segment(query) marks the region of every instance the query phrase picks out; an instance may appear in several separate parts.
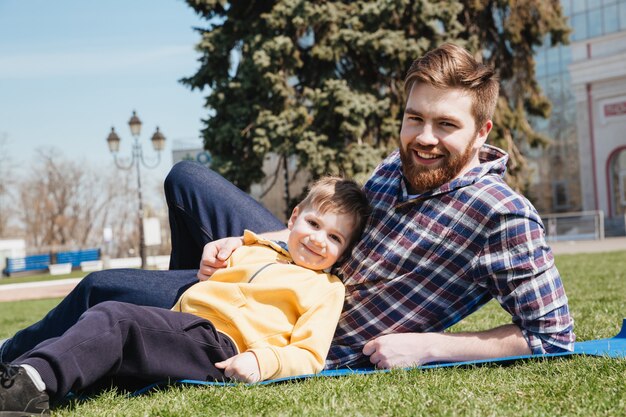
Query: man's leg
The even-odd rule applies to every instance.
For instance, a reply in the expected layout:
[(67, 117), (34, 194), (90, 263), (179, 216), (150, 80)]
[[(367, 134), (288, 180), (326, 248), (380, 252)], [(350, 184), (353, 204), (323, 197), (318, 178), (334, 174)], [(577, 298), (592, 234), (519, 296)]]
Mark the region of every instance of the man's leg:
[(104, 301), (111, 300), (121, 301), (135, 304), (171, 308), (183, 292), (197, 281), (196, 270), (174, 271), (152, 271), (136, 269), (113, 269), (89, 274), (53, 309), (40, 321), (18, 332), (2, 346), (0, 354), (0, 362), (8, 362), (31, 349), (44, 340), (62, 335), (66, 330), (70, 328), (87, 309)]
[(139, 378), (149, 383), (170, 379), (223, 380), (225, 375), (213, 365), (238, 353), (231, 340), (215, 330), (211, 322), (191, 314), (175, 312), (163, 309), (116, 302), (104, 302), (88, 310), (63, 336), (47, 340), (14, 361), (15, 365), (29, 365), (36, 369), (46, 385), (46, 390), (52, 399), (62, 398), (71, 390), (81, 391), (105, 376)]
[(182, 161), (173, 166), (165, 181), (165, 194), (169, 210), (172, 246), (170, 269), (198, 269), (204, 245), (211, 241), (226, 237), (241, 236), (245, 228), (260, 233), (284, 229), (286, 226), (255, 200), (213, 171), (196, 162)]

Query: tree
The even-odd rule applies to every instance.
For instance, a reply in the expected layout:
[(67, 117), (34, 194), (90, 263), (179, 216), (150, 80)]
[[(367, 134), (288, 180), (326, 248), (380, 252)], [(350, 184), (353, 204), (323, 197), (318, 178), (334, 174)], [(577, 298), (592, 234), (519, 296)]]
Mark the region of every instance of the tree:
[(6, 148), (8, 141), (6, 133), (0, 132), (0, 238), (9, 237), (14, 237), (16, 230), (15, 222), (16, 218), (16, 210), (14, 209), (12, 188), (15, 183), (15, 176), (14, 174), (16, 167), (11, 157)]
[(102, 231), (105, 225), (111, 225), (115, 228), (129, 228), (127, 224), (135, 225), (119, 234), (121, 241), (129, 240), (135, 242), (132, 238), (136, 228), (136, 204), (134, 199), (127, 197), (136, 195), (131, 176), (113, 170), (110, 175), (104, 175), (82, 163), (66, 159), (56, 149), (39, 149), (37, 153), (37, 160), (28, 176), (20, 181), (18, 197), (20, 210), (20, 218), (27, 245), (40, 251), (80, 249), (88, 247), (100, 247), (102, 243)]
[(547, 40), (554, 46), (567, 43), (570, 30), (562, 13), (560, 0), (494, 0), (486, 1), (464, 0), (464, 9), (458, 20), (465, 29), (461, 35), (463, 39), (468, 39), (468, 47), (497, 69), (502, 83), (501, 96), (494, 119), (494, 130), (489, 137), (491, 142), (507, 151), (510, 155), (507, 180), (516, 190), (525, 191), (530, 177), (527, 164), (523, 154), (524, 149), (547, 145), (551, 140), (544, 135), (534, 131), (529, 122), (529, 117), (547, 118), (551, 111), (551, 103), (538, 84), (535, 75), (534, 49), (540, 46)]
[(526, 168), (521, 150), (544, 143), (545, 138), (535, 133), (527, 121), (527, 115), (548, 116), (550, 106), (534, 77), (533, 49), (549, 37), (553, 43), (566, 42), (568, 30), (558, 0), (451, 0), (305, 1), (301, 0), (259, 1), (187, 0), (188, 4), (208, 21), (208, 28), (199, 30), (203, 37), (198, 45), (201, 65), (196, 74), (182, 81), (192, 88), (209, 89), (205, 105), (211, 110), (203, 131), (205, 146), (213, 155), (213, 167), (244, 190), (263, 178), (262, 164), (266, 154), (272, 150), (282, 156), (297, 155), (301, 166), (315, 177), (327, 173), (343, 173), (363, 180), (385, 155), (396, 146), (405, 99), (402, 86), (405, 73), (413, 59), (444, 42), (453, 42), (466, 47), (483, 60), (496, 66), (503, 85), (495, 121), (494, 143), (511, 152), (509, 182), (517, 189), (523, 188)]

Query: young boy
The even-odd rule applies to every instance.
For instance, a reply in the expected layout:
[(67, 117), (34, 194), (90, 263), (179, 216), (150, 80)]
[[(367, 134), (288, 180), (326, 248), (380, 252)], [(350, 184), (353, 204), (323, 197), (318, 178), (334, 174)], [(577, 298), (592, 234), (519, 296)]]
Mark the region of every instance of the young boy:
[(104, 377), (133, 378), (149, 383), (165, 379), (234, 380), (251, 382), (319, 372), (323, 367), (343, 304), (345, 290), (341, 280), (327, 272), (337, 260), (350, 253), (351, 248), (361, 234), (370, 210), (366, 197), (355, 182), (335, 177), (326, 177), (316, 182), (305, 199), (295, 208), (288, 222), (290, 232), (287, 244), (269, 241), (248, 231), (244, 234), (242, 247), (232, 254), (227, 268), (215, 272), (210, 279), (197, 283), (184, 292), (172, 310), (115, 302), (105, 302), (88, 309), (75, 324), (60, 337), (46, 340), (11, 363), (0, 365), (0, 416), (17, 412), (47, 414), (49, 399), (62, 399), (68, 392), (83, 390)]

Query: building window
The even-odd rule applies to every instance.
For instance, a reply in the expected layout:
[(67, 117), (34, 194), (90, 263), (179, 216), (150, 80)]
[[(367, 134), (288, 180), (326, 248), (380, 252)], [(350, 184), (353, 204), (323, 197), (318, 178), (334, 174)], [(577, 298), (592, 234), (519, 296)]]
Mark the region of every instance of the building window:
[(572, 6), (573, 13), (584, 12), (586, 9), (586, 0), (573, 0), (573, 8)]
[(612, 206), (612, 211), (611, 216), (621, 216), (626, 215), (626, 149), (624, 149), (613, 157), (609, 163), (610, 165), (609, 192), (611, 196)]
[(569, 21), (573, 30), (571, 37), (572, 41), (579, 41), (595, 37), (614, 33), (626, 29), (626, 0), (606, 0), (602, 1), (598, 0), (589, 1), (581, 0), (573, 0), (571, 9), (569, 6), (569, 0), (563, 0), (562, 3), (566, 16), (571, 10), (571, 15)]
[(619, 13), (620, 29), (622, 30), (626, 30), (626, 2), (622, 1), (619, 5)]
[(552, 186), (553, 206), (555, 210), (562, 210), (566, 209), (570, 207), (569, 198), (567, 190), (568, 186), (568, 180), (560, 180), (558, 181), (553, 181)]
[(582, 40), (587, 38), (587, 13), (579, 13), (573, 15), (571, 20), (573, 29), (572, 38), (575, 42), (576, 41)]
[(606, 33), (613, 33), (619, 31), (619, 21), (618, 8), (615, 4), (604, 8), (604, 29)]
[(621, 197), (622, 202), (622, 206), (626, 206), (626, 170), (619, 173), (619, 189)]
[(600, 36), (604, 33), (603, 29), (602, 14), (602, 10), (600, 9), (589, 10), (588, 17), (588, 35), (590, 38)]

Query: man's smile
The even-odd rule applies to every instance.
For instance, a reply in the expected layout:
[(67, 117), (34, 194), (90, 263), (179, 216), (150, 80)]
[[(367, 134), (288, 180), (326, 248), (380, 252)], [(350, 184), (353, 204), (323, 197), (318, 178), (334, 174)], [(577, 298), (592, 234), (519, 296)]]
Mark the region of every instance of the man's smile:
[(425, 153), (417, 151), (416, 153), (420, 158), (427, 159), (434, 159), (442, 157), (442, 155), (438, 155)]
[(441, 159), (444, 158), (444, 155), (427, 152), (422, 151), (413, 149), (413, 154), (417, 163), (427, 165), (432, 164)]

